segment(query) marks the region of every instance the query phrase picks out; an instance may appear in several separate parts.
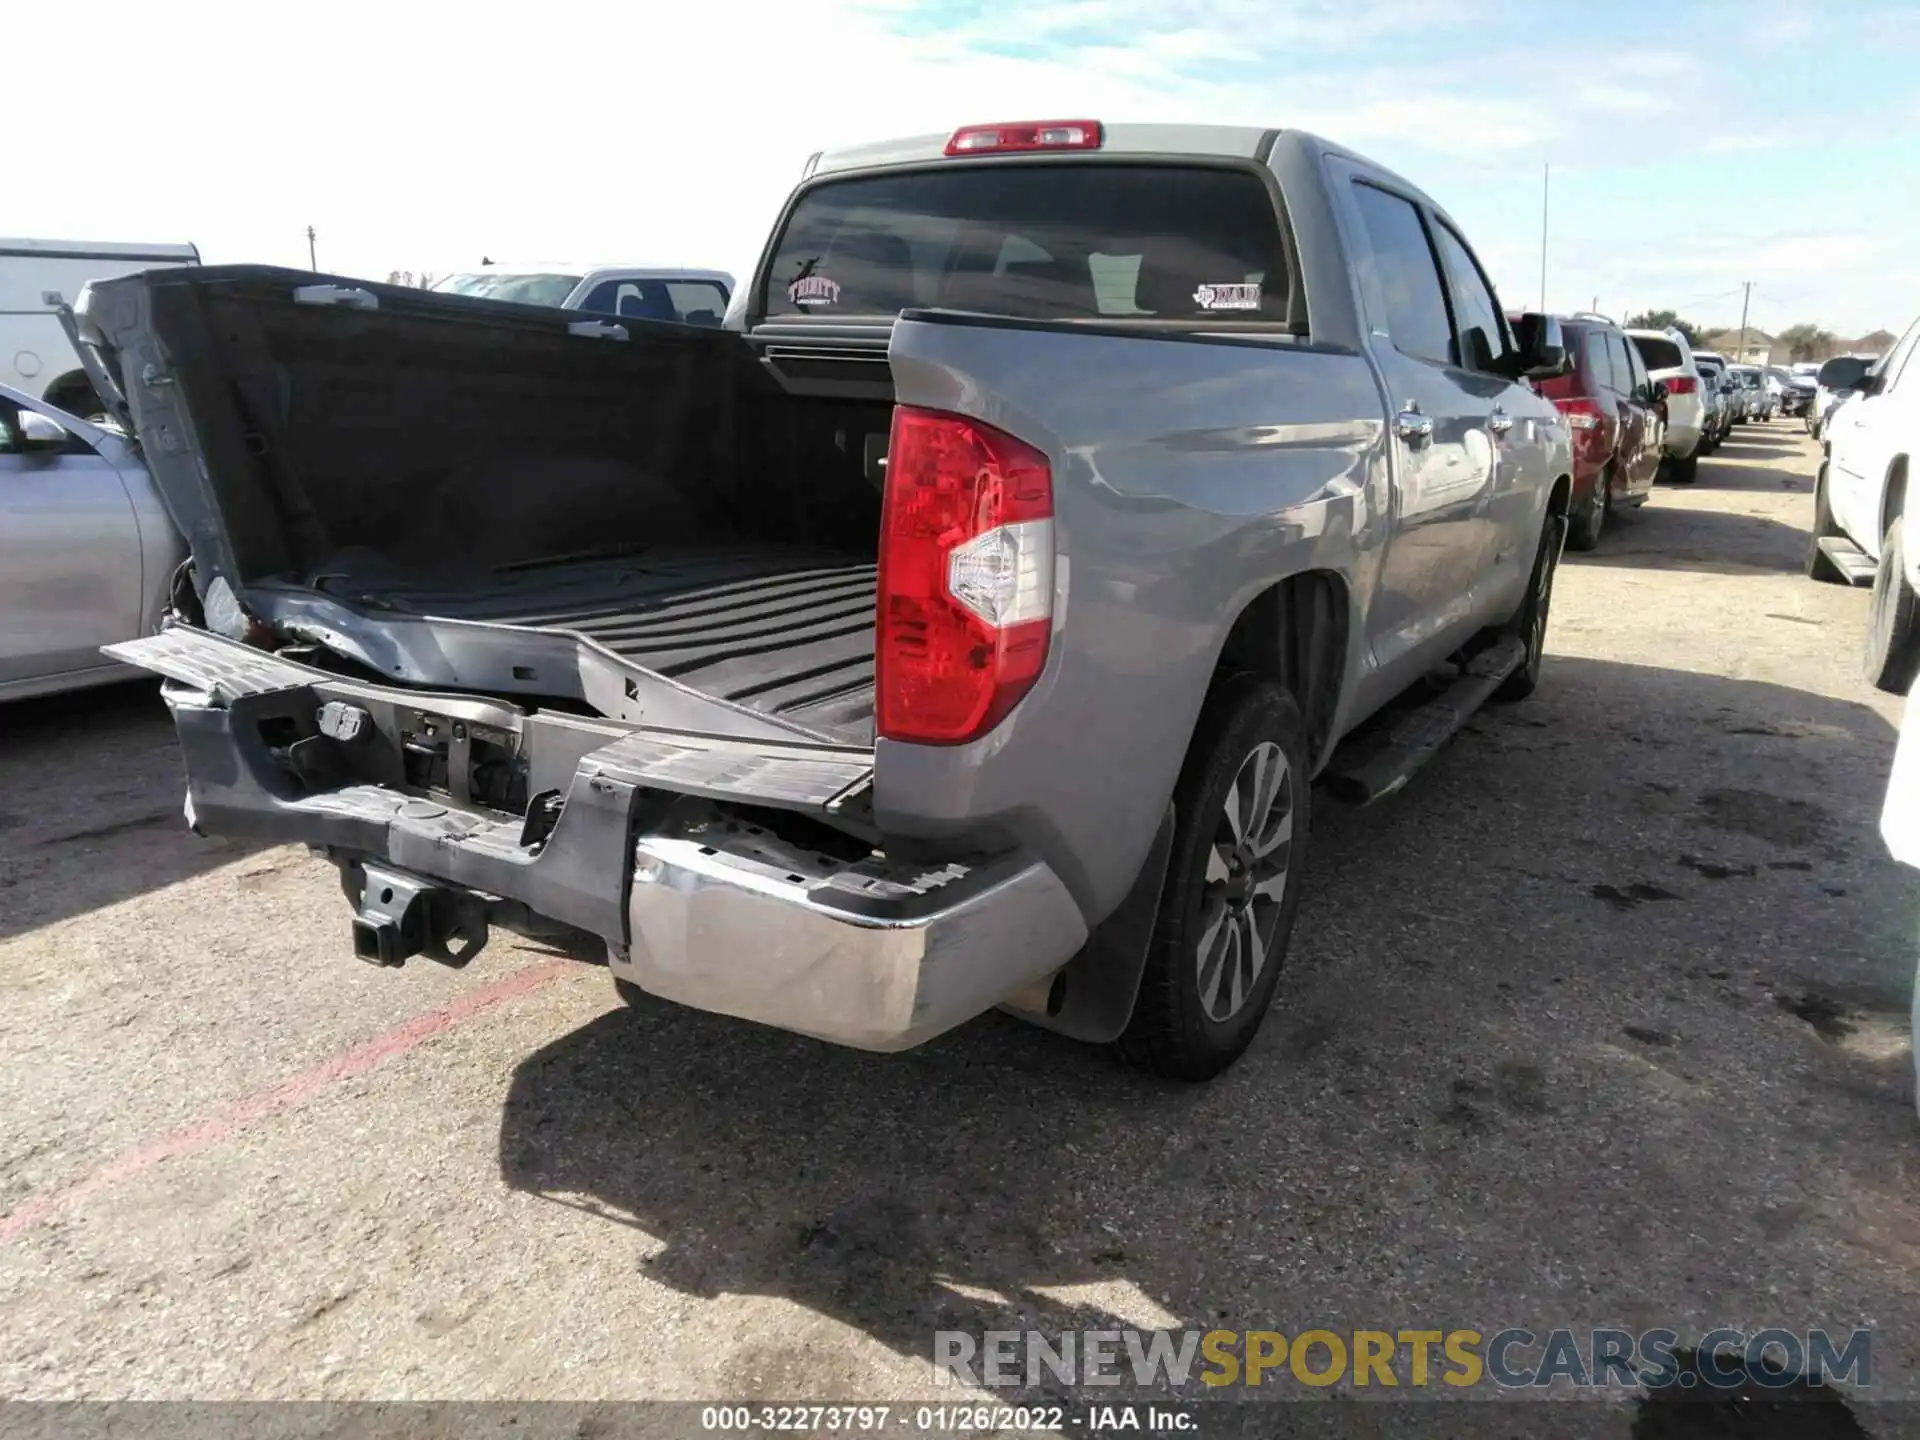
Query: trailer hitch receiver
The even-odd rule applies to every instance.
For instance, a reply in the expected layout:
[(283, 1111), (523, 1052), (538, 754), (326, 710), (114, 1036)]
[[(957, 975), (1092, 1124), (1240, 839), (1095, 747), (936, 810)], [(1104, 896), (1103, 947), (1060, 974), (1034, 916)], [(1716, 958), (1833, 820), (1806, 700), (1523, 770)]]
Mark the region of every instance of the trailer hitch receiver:
[[(358, 909), (351, 923), (355, 956), (378, 966), (398, 966), (413, 955), (422, 954), (442, 964), (461, 967), (477, 955), (487, 940), (488, 924), (484, 901), (478, 896), (449, 892), (408, 874), (376, 864), (364, 863), (346, 868), (343, 875)], [(351, 893), (356, 880), (359, 894)]]

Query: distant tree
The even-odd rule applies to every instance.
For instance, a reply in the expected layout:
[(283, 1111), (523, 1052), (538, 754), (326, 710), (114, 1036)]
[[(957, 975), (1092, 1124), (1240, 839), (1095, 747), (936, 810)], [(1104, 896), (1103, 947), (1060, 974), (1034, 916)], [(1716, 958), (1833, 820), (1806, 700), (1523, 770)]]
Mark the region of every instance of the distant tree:
[(394, 285), (425, 289), (430, 288), (436, 279), (440, 278), (432, 273), (424, 271), (418, 273), (402, 270), (390, 271), (386, 282)]
[(1824, 359), (1832, 354), (1836, 343), (1836, 336), (1812, 323), (1803, 322), (1784, 328), (1776, 337), (1777, 342), (1787, 349), (1790, 362), (1800, 362)]
[(1699, 327), (1682, 319), (1673, 310), (1656, 310), (1628, 317), (1627, 328), (1666, 330), (1677, 330), (1685, 336), (1690, 346), (1699, 346), (1702, 336)]
[(1878, 329), (1860, 338), (1855, 344), (1855, 348), (1864, 353), (1886, 354), (1896, 342), (1897, 338), (1894, 334), (1884, 329)]

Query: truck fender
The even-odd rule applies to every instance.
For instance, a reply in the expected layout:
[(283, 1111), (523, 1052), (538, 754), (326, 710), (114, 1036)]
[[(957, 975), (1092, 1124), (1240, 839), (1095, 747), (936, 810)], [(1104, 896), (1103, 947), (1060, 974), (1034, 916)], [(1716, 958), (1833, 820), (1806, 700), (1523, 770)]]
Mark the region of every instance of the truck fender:
[(1030, 1023), (1080, 1041), (1097, 1044), (1112, 1043), (1125, 1030), (1134, 1009), (1166, 877), (1175, 826), (1175, 808), (1170, 802), (1137, 877), (1119, 906), (1090, 932), (1086, 943), (1053, 978), (1003, 1003), (1000, 1008)]

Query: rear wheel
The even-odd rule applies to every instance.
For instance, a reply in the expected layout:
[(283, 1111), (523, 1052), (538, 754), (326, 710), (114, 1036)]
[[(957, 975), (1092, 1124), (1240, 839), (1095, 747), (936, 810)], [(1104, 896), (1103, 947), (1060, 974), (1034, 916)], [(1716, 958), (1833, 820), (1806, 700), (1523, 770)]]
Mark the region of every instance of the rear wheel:
[(1673, 458), (1668, 461), (1666, 478), (1671, 484), (1692, 484), (1697, 480), (1699, 461), (1697, 454), (1681, 458)]
[(1846, 577), (1819, 545), (1820, 539), (1842, 534), (1832, 516), (1827, 487), (1828, 465), (1824, 461), (1817, 472), (1814, 496), (1814, 514), (1804, 564), (1805, 574), (1816, 581), (1833, 584), (1845, 583)]
[(1270, 1006), (1289, 944), (1298, 898), (1297, 876), (1304, 858), (1309, 816), (1308, 753), (1298, 706), (1283, 688), (1252, 676), (1236, 676), (1217, 684), (1202, 714), (1175, 793), (1175, 831), (1168, 869), (1135, 1010), (1114, 1048), (1122, 1060), (1170, 1079), (1205, 1081), (1221, 1073), (1248, 1048)]
[(1916, 596), (1905, 575), (1902, 518), (1894, 518), (1884, 538), (1873, 590), (1863, 669), (1867, 679), (1880, 690), (1903, 695), (1909, 691), (1920, 663), (1920, 632), (1916, 628)]
[(1597, 475), (1588, 496), (1575, 510), (1570, 520), (1566, 544), (1567, 548), (1579, 551), (1590, 551), (1596, 548), (1610, 514), (1611, 506), (1611, 467), (1607, 466)]

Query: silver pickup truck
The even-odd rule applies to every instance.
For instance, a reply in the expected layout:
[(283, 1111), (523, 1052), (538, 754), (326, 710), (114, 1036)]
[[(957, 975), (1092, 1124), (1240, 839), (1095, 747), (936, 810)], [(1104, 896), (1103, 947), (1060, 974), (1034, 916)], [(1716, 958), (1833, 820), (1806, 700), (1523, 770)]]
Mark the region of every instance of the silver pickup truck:
[(172, 625), (110, 653), (163, 675), (189, 773), (188, 821), (203, 832), (307, 844), (339, 866), (361, 958), (465, 963), (497, 924), (534, 937), (599, 936), (623, 994), (647, 994), (872, 1050), (902, 1050), (997, 1006), (1176, 1078), (1207, 1079), (1246, 1049), (1270, 1004), (1289, 943), (1309, 834), (1310, 790), (1363, 801), (1392, 791), (1487, 697), (1521, 698), (1536, 682), (1570, 485), (1568, 432), (1530, 383), (1566, 361), (1549, 317), (1510, 323), (1458, 227), (1417, 188), (1350, 152), (1296, 131), (1062, 123), (982, 127), (814, 157), (721, 330), (547, 311), (258, 267), (157, 272), (92, 287), (76, 323), (194, 553)]

